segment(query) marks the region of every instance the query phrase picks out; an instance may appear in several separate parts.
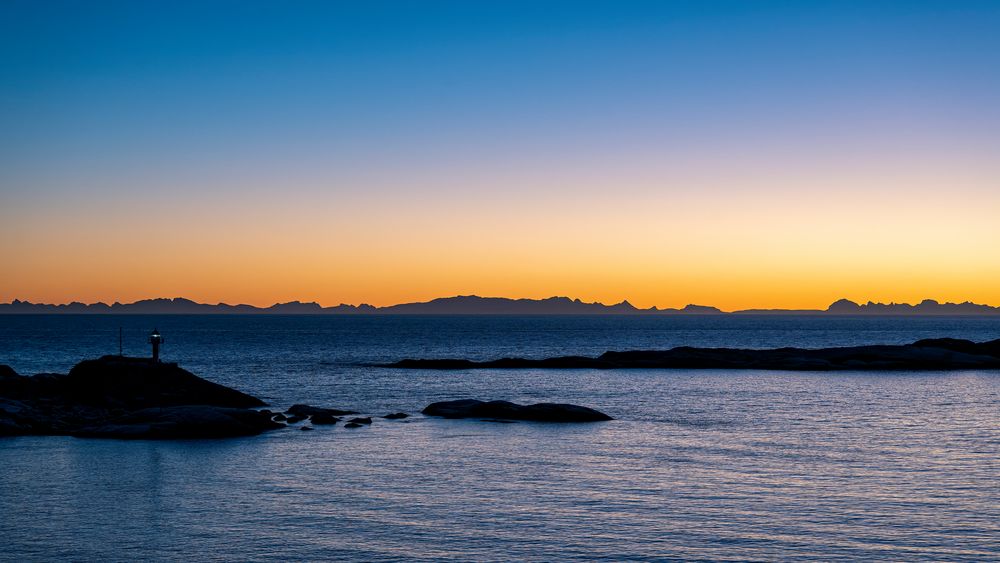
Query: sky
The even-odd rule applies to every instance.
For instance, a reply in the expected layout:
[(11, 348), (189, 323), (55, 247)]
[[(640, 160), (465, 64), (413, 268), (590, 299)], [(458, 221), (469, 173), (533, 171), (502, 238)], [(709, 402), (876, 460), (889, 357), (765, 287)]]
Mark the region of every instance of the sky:
[(382, 305), (463, 294), (538, 298), (561, 294), (590, 301), (668, 307), (699, 303), (726, 309), (824, 307), (836, 299), (915, 302), (925, 298), (1000, 304), (1000, 1), (865, 1), (449, 2), (146, 2), (6, 0), (0, 4), (0, 301), (84, 302), (183, 296), (200, 301), (264, 305), (291, 300)]

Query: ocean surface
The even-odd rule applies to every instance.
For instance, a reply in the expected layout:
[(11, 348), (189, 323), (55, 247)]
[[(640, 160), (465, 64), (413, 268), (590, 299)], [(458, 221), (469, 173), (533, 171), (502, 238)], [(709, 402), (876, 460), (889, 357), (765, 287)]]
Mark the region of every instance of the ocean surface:
[[(166, 338), (162, 357), (206, 378), (259, 396), (281, 408), (299, 402), (375, 414), (404, 411), (417, 415), (405, 421), (376, 420), (371, 428), (317, 427), (312, 433), (290, 428), (255, 437), (216, 441), (136, 442), (48, 437), (0, 438), (0, 560), (478, 561), (663, 560), (1000, 560), (1000, 371), (840, 373), (702, 370), (576, 370), (404, 371), (364, 365), (410, 357), (538, 357), (679, 346), (804, 347), (907, 342), (930, 337), (1000, 339), (1000, 318), (657, 317), (0, 316), (0, 361), (25, 374), (66, 371), (80, 359), (118, 352), (120, 326), (126, 355), (148, 355), (147, 334), (156, 326)], [(437, 420), (417, 414), (430, 401), (467, 398), (570, 402), (594, 407), (617, 418), (613, 422), (571, 425)]]

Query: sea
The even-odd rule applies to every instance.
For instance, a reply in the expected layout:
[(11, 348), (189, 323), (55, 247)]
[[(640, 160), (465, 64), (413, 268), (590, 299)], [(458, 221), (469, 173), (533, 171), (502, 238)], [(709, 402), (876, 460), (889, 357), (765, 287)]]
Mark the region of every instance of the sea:
[[(298, 402), (377, 415), (400, 411), (414, 415), (400, 422), (376, 418), (370, 428), (322, 427), (304, 433), (299, 425), (249, 438), (181, 441), (128, 441), (50, 437), (0, 438), (0, 561), (736, 561), (1000, 561), (1000, 372), (799, 372), (703, 370), (400, 370), (372, 366), (405, 358), (492, 358), (599, 354), (608, 350), (663, 349), (681, 345), (756, 348), (908, 343), (922, 338), (951, 337), (982, 341), (1000, 338), (1000, 317), (664, 316), (248, 316), (30, 315), (0, 317), (0, 361), (21, 373), (65, 372), (80, 360), (119, 352), (119, 334), (125, 355), (149, 355), (148, 334), (155, 327), (164, 335), (163, 358), (213, 381), (253, 394), (282, 409)], [(434, 419), (419, 413), (430, 402), (465, 398), (576, 403), (613, 415), (611, 422), (571, 424)]]

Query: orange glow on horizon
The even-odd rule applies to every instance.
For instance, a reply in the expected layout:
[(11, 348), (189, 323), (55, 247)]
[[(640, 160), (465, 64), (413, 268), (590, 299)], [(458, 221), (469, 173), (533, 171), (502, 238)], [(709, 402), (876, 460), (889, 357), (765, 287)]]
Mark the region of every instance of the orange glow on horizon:
[(383, 205), (376, 197), (343, 203), (331, 199), (278, 204), (264, 197), (235, 203), (207, 200), (196, 206), (161, 202), (155, 214), (144, 214), (138, 201), (111, 210), (82, 203), (59, 209), (57, 221), (28, 213), (5, 218), (0, 243), (0, 262), (7, 265), (0, 288), (0, 302), (16, 298), (39, 302), (126, 302), (155, 297), (184, 297), (207, 303), (245, 303), (260, 306), (294, 300), (319, 302), (323, 306), (367, 303), (379, 306), (457, 295), (545, 298), (558, 295), (611, 304), (626, 299), (638, 307), (680, 307), (692, 303), (730, 310), (753, 308), (824, 308), (838, 298), (916, 303), (923, 299), (1000, 304), (1000, 262), (987, 258), (1000, 240), (1000, 195), (975, 204), (922, 194), (904, 200), (885, 193), (880, 201), (862, 191), (831, 198), (825, 190), (796, 194), (778, 191), (764, 198), (759, 190), (709, 206), (703, 198), (668, 198), (642, 187), (607, 195), (593, 193), (572, 201), (538, 198), (528, 207), (517, 197), (405, 200)]

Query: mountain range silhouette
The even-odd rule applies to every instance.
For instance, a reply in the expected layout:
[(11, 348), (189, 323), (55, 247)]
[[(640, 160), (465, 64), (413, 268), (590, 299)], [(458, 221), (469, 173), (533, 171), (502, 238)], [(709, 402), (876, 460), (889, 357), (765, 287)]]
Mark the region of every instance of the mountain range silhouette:
[(681, 308), (637, 308), (627, 301), (611, 305), (593, 302), (589, 303), (567, 297), (552, 297), (544, 299), (517, 299), (469, 295), (439, 298), (428, 301), (377, 307), (367, 304), (324, 307), (314, 302), (293, 301), (264, 307), (241, 304), (237, 305), (200, 303), (184, 298), (161, 298), (141, 300), (131, 303), (85, 303), (53, 304), (33, 303), (16, 299), (9, 303), (0, 303), (0, 314), (281, 314), (288, 315), (311, 314), (355, 315), (374, 314), (473, 315), (699, 315), (753, 314), (776, 315), (802, 314), (811, 315), (1000, 315), (1000, 307), (971, 303), (941, 303), (928, 299), (914, 305), (902, 303), (858, 303), (845, 299), (838, 300), (825, 309), (752, 309), (724, 312), (715, 307), (691, 304)]

